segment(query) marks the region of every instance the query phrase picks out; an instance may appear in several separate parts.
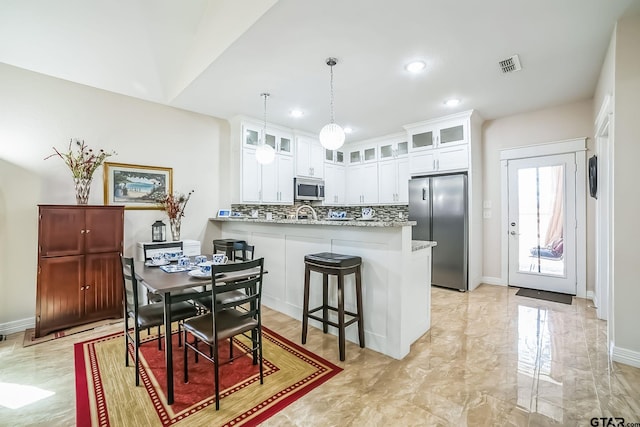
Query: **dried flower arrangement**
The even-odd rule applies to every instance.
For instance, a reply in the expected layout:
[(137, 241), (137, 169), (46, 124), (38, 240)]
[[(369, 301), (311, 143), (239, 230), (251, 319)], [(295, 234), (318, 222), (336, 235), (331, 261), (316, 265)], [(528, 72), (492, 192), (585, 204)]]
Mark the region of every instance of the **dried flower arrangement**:
[(70, 169), (74, 178), (81, 179), (90, 180), (96, 169), (103, 164), (107, 157), (117, 154), (114, 152), (107, 152), (102, 149), (98, 151), (94, 151), (87, 146), (84, 140), (83, 141), (71, 139), (67, 152), (60, 152), (53, 146), (55, 153), (45, 158), (45, 160), (55, 156), (60, 157)]
[(184, 211), (187, 204), (194, 190), (191, 190), (189, 193), (185, 194), (176, 193), (172, 194), (168, 194), (164, 195), (157, 200), (166, 212), (171, 220), (178, 219), (184, 216)]

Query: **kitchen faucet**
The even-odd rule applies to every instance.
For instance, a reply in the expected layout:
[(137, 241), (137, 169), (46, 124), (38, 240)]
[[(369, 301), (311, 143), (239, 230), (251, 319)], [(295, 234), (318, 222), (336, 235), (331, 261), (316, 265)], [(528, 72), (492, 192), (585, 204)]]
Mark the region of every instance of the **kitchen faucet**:
[(313, 219), (316, 220), (317, 220), (317, 215), (315, 210), (309, 205), (302, 205), (298, 207), (295, 212), (295, 219), (298, 219), (299, 214), (302, 209), (305, 208), (309, 209), (311, 211)]

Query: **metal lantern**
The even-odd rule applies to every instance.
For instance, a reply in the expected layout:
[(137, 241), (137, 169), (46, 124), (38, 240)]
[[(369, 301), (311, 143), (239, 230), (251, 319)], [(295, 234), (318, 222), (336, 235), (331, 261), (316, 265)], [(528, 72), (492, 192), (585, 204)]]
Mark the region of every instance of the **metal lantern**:
[(160, 220), (156, 220), (152, 225), (152, 241), (155, 242), (162, 242), (166, 241), (166, 225)]

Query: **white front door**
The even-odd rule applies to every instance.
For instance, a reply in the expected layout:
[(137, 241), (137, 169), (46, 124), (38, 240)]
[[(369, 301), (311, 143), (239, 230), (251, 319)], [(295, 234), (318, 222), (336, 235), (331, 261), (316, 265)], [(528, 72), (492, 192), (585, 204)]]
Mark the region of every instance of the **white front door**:
[(508, 273), (509, 285), (576, 295), (576, 163), (575, 154), (571, 153), (511, 160), (507, 161), (508, 187), (508, 254), (509, 262)]

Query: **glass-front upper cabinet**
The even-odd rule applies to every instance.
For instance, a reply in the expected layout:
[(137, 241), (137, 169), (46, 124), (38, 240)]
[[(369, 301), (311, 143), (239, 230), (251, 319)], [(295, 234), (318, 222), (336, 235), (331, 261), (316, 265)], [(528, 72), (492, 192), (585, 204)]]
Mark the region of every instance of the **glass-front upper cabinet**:
[(395, 142), (391, 141), (389, 142), (385, 142), (380, 144), (379, 149), (379, 159), (382, 160), (393, 158), (406, 156), (408, 153), (408, 141), (397, 141)]
[(410, 144), (409, 151), (442, 148), (448, 146), (464, 144), (468, 143), (468, 112), (448, 116), (440, 119), (431, 120), (404, 126), (407, 131)]
[(438, 142), (440, 145), (445, 144), (452, 144), (465, 142), (465, 137), (464, 124), (455, 124), (440, 128), (438, 134)]
[(270, 130), (268, 129), (266, 134), (265, 143), (273, 148), (277, 152), (283, 154), (292, 154), (292, 137), (286, 133), (275, 130)]
[(338, 164), (344, 164), (344, 152), (339, 150), (331, 150), (325, 149), (325, 161), (328, 162)]
[(375, 161), (377, 158), (376, 152), (378, 147), (366, 147), (349, 152), (349, 163), (351, 164), (369, 162)]
[(242, 128), (243, 130), (243, 145), (256, 147), (260, 141), (261, 130), (259, 126), (254, 126), (250, 124), (243, 124)]
[(429, 130), (427, 131), (413, 134), (411, 137), (412, 149), (429, 148), (433, 147), (434, 143), (433, 130)]

